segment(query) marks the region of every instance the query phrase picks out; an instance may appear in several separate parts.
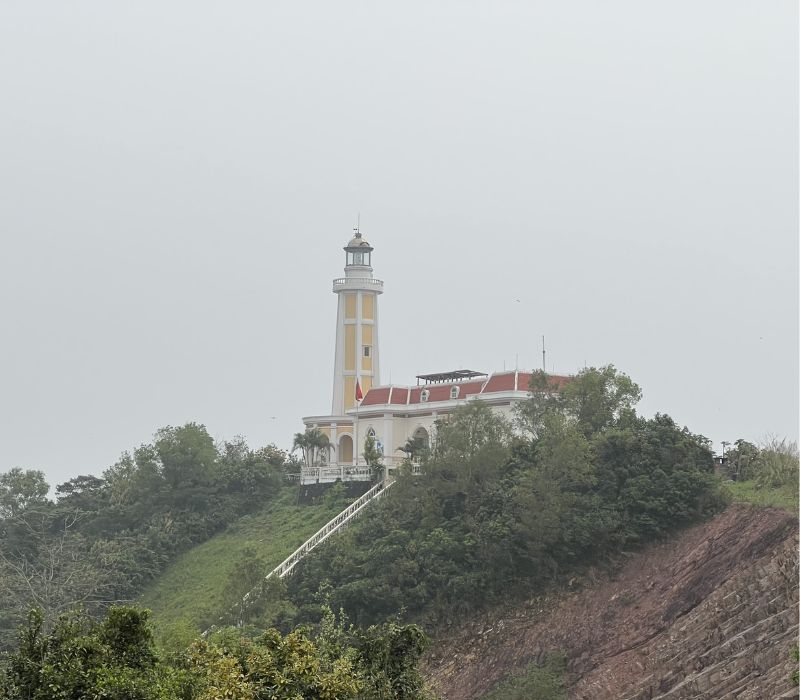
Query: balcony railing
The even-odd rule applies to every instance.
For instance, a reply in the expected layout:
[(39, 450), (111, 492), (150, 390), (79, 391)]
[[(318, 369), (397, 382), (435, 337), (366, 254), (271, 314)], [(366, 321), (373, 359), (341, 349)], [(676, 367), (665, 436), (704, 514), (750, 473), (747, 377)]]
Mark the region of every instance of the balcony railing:
[(372, 479), (373, 475), (372, 469), (368, 466), (330, 466), (306, 468), (302, 467), (299, 479), (302, 484), (317, 483), (329, 483), (337, 480), (346, 481), (368, 481)]
[(382, 291), (384, 284), (382, 280), (364, 277), (352, 277), (350, 278), (338, 278), (333, 280), (333, 291), (350, 288), (359, 289), (364, 287), (373, 289), (376, 291)]

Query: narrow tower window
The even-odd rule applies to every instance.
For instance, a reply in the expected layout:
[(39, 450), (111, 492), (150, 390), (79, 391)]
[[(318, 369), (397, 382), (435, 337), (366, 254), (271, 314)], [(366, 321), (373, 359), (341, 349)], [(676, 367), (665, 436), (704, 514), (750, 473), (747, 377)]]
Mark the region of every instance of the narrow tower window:
[(363, 353), (364, 357), (370, 357), (371, 355), (371, 346), (366, 345), (363, 349)]

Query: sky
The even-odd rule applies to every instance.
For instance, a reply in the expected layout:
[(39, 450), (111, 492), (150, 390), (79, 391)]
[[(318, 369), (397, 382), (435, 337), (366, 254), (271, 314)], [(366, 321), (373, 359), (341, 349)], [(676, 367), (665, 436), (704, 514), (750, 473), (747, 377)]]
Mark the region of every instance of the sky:
[(416, 374), (463, 368), (485, 371), (541, 366), (541, 335), (546, 336), (548, 370), (563, 374), (612, 363), (643, 387), (642, 414), (663, 413), (715, 441), (798, 435), (798, 7), (793, 1), (443, 2), (33, 2), (6, 0), (0, 11), (0, 473), (16, 466), (43, 470), (53, 485), (79, 474), (100, 473), (163, 426), (200, 421), (218, 441), (243, 435), (250, 444), (289, 447), (303, 417), (330, 411), (336, 306), (330, 280), (343, 274), (344, 247), (360, 214), (361, 230), (373, 246), (374, 275), (386, 283), (380, 302), (381, 380), (412, 384)]

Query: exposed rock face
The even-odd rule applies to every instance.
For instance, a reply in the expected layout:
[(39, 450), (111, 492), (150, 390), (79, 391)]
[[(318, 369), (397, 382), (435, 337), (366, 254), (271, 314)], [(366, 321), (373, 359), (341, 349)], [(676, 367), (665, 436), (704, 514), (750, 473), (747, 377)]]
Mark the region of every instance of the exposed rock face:
[(655, 545), (631, 557), (612, 578), (605, 577), (574, 593), (547, 600), (533, 600), (512, 615), (488, 615), (459, 628), (434, 647), (427, 660), (426, 673), (443, 697), (449, 700), (477, 699), (508, 673), (558, 649), (568, 654), (572, 697), (578, 700), (674, 700), (715, 698), (764, 699), (795, 697), (788, 679), (794, 667), (790, 651), (798, 636), (798, 576), (797, 519), (787, 512), (736, 505), (710, 522), (688, 529), (667, 543)]

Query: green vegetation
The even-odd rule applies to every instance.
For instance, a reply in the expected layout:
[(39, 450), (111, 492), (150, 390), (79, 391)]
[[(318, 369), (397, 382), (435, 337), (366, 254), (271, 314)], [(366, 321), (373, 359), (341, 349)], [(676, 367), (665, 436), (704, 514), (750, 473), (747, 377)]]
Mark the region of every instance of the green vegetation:
[(316, 636), (302, 628), (283, 636), (274, 628), (251, 640), (231, 628), (220, 631), (207, 640), (195, 640), (186, 650), (167, 659), (158, 657), (148, 623), (149, 612), (129, 607), (110, 607), (104, 620), (96, 621), (77, 611), (60, 616), (48, 632), (41, 611), (33, 610), (19, 636), (19, 643), (0, 672), (0, 694), (7, 700), (45, 700), (91, 698), (98, 700), (297, 700), (424, 700), (427, 696), (416, 664), (427, 645), (427, 638), (418, 626), (390, 623), (360, 631), (326, 611)]
[(762, 507), (778, 508), (794, 513), (798, 512), (798, 487), (794, 485), (787, 485), (776, 487), (767, 487), (759, 486), (755, 479), (741, 482), (730, 482), (725, 484), (732, 501), (750, 503)]
[(543, 664), (531, 663), (522, 671), (511, 675), (499, 683), (487, 694), (483, 696), (482, 700), (566, 700), (567, 696), (566, 683), (566, 658), (561, 654), (549, 654)]
[(525, 436), (516, 435), (505, 421), (481, 402), (472, 402), (438, 425), (432, 449), (422, 454), (423, 475), (402, 474), (389, 494), (344, 533), (325, 544), (303, 561), (288, 582), (288, 600), (299, 609), (296, 621), (315, 620), (321, 594), (329, 590), (331, 602), (360, 624), (370, 624), (402, 612), (409, 619), (437, 624), (517, 594), (525, 595), (615, 553), (665, 535), (715, 512), (724, 505), (708, 440), (676, 425), (668, 416), (638, 417), (632, 407), (640, 395), (639, 387), (612, 367), (584, 370), (558, 393), (536, 390), (550, 384), (546, 374), (534, 377), (532, 398), (520, 408), (518, 419)]
[(798, 509), (800, 485), (800, 466), (797, 444), (773, 438), (758, 446), (741, 439), (736, 441), (733, 448), (727, 453), (727, 461), (723, 468), (723, 472), (731, 481), (725, 483), (733, 501), (747, 502), (763, 507), (780, 508), (796, 513)]
[[(224, 531), (177, 557), (163, 573), (146, 588), (139, 600), (140, 604), (153, 610), (156, 622), (157, 636), (168, 633), (175, 625), (188, 628), (195, 633), (214, 624), (230, 605), (241, 599), (239, 592), (226, 596), (226, 587), (232, 582), (241, 580), (241, 569), (236, 566), (256, 558), (261, 565), (258, 575), (259, 579), (278, 564), (311, 535), (346, 506), (348, 500), (343, 496), (326, 498), (318, 505), (297, 505), (297, 487), (286, 486), (281, 489), (278, 496), (259, 512), (244, 516)], [(252, 588), (247, 582), (245, 593)]]
[[(422, 630), (401, 620), (437, 625), (497, 602), (541, 591), (568, 576), (715, 513), (729, 498), (797, 510), (797, 446), (776, 441), (760, 446), (737, 440), (726, 465), (727, 488), (714, 474), (709, 441), (660, 414), (646, 420), (634, 411), (641, 392), (635, 382), (611, 367), (585, 369), (556, 392), (548, 375), (537, 372), (512, 424), (476, 400), (437, 424), (433, 443), (406, 442), (407, 459), (392, 490), (345, 531), (313, 551), (286, 582), (263, 576), (349, 502), (340, 484), (315, 505), (297, 505), (297, 488), (284, 485), (286, 472), (299, 465), (275, 446), (252, 450), (240, 439), (216, 445), (202, 425), (167, 427), (98, 477), (82, 475), (58, 486), (53, 501), (41, 471), (16, 469), (0, 476), (0, 648), (13, 648), (13, 632), (34, 605), (18, 645), (0, 675), (0, 689), (10, 698), (90, 697), (125, 700), (296, 697), (380, 699), (425, 697), (415, 664), (427, 642)], [(564, 695), (564, 660), (555, 656), (501, 683), (487, 698), (558, 698)], [(308, 431), (295, 436), (295, 447), (312, 463), (329, 450), (324, 434)], [(369, 438), (364, 452), (376, 478), (384, 472), (381, 456)], [(136, 599), (155, 611), (156, 646), (147, 613), (113, 604)], [(222, 624), (208, 640), (196, 642), (199, 630)], [(260, 594), (242, 604), (243, 595), (256, 587)], [(412, 476), (412, 461), (423, 473)]]
[[(49, 487), (40, 471), (16, 469), (0, 476), (0, 649), (13, 642), (13, 632), (32, 604), (42, 611), (44, 629), (48, 629), (60, 614), (78, 605), (98, 614), (113, 602), (132, 600), (180, 554), (205, 541), (242, 516), (260, 510), (282, 492), (285, 470), (295, 468), (287, 454), (273, 446), (253, 450), (240, 438), (216, 445), (203, 426), (192, 423), (158, 430), (152, 442), (127, 453), (100, 478), (84, 474), (56, 487), (56, 500), (47, 499)], [(266, 527), (276, 527), (275, 553), (290, 549), (297, 538), (273, 522)], [(274, 535), (264, 528), (257, 539), (268, 542)], [(302, 532), (301, 515), (295, 514), (292, 524)], [(218, 573), (211, 567), (202, 574), (213, 578)], [(206, 609), (203, 602), (194, 601), (200, 612)], [(313, 509), (307, 513), (315, 523)]]

